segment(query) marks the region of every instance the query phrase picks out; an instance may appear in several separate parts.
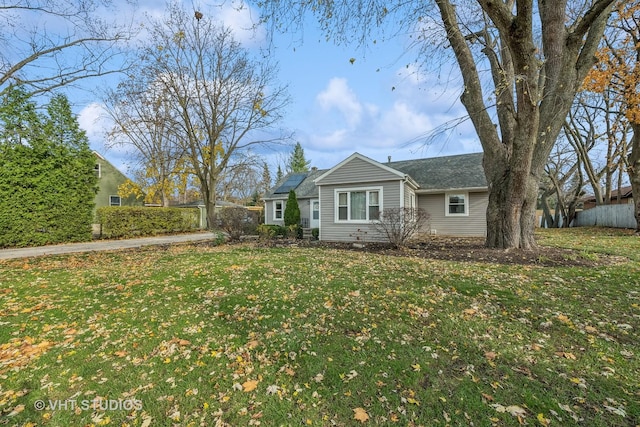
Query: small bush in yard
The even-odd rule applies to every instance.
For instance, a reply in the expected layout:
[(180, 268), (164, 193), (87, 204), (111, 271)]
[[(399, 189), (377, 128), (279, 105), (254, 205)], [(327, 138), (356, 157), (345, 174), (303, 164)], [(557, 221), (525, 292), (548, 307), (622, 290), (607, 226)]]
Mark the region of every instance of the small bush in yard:
[(380, 215), (379, 219), (373, 222), (374, 228), (386, 236), (390, 244), (397, 248), (406, 245), (408, 241), (418, 232), (428, 229), (430, 214), (423, 209), (407, 208), (389, 208), (383, 210)]
[(260, 237), (266, 239), (271, 239), (277, 237), (285, 237), (287, 234), (287, 228), (279, 225), (269, 224), (260, 224), (257, 228), (257, 232)]
[(256, 229), (258, 214), (241, 207), (226, 207), (222, 209), (218, 215), (220, 226), (229, 236), (230, 240), (239, 240), (241, 236), (254, 233)]

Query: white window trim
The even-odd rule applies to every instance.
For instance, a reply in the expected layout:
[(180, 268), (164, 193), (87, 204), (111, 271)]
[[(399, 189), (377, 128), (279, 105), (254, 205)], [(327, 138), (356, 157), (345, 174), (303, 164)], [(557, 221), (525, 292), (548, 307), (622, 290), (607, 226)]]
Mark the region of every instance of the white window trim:
[[(122, 198), (120, 196), (116, 195), (109, 195), (109, 206), (122, 206)], [(112, 197), (118, 197), (119, 202), (120, 203), (116, 205), (111, 203)]]
[[(369, 191), (378, 191), (378, 203), (379, 213), (382, 213), (383, 209), (383, 187), (379, 186), (374, 186), (372, 187), (361, 187), (339, 188), (334, 189), (334, 222), (342, 224), (368, 224), (373, 222), (374, 220), (367, 219), (363, 220), (350, 220), (352, 219), (343, 220), (339, 219), (339, 193), (366, 192), (366, 215), (369, 216)], [(347, 200), (347, 216), (350, 216), (350, 198), (348, 195)]]
[[(465, 217), (469, 216), (469, 207), (470, 201), (468, 192), (450, 192), (445, 194), (445, 217)], [(464, 203), (465, 213), (449, 213), (449, 200), (450, 196), (456, 196), (456, 195), (460, 196), (464, 196), (465, 204)]]
[[(94, 171), (97, 171), (97, 178), (101, 178), (101, 165), (100, 163), (96, 163), (94, 167)], [(97, 168), (95, 167), (96, 165), (97, 167)]]
[[(283, 220), (284, 218), (284, 213), (286, 205), (286, 200), (282, 199), (283, 200), (274, 200), (273, 205), (273, 219), (279, 221)], [(281, 203), (282, 205), (281, 212), (281, 216), (278, 218), (276, 215), (277, 208), (276, 210), (277, 203)]]

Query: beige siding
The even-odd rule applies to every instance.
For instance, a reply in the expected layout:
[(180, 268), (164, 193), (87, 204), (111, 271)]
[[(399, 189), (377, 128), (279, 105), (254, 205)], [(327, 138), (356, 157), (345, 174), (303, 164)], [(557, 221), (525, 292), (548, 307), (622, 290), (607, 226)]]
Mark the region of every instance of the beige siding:
[(352, 242), (357, 241), (364, 242), (379, 241), (383, 239), (370, 224), (364, 223), (336, 223), (335, 218), (335, 189), (350, 189), (378, 187), (382, 187), (382, 204), (381, 209), (393, 207), (398, 207), (400, 203), (400, 180), (394, 181), (370, 181), (360, 184), (347, 184), (341, 183), (337, 185), (320, 185), (320, 240), (329, 241), (348, 241)]
[(374, 181), (398, 180), (400, 176), (359, 158), (355, 158), (350, 161), (327, 176), (319, 183), (322, 185), (344, 185), (352, 183), (368, 183)]
[[(274, 204), (275, 200), (268, 200), (265, 204), (265, 224), (284, 225), (284, 220), (274, 220)], [(286, 199), (282, 199), (283, 204), (283, 208), (286, 207)], [(284, 209), (283, 212), (284, 214)]]
[[(274, 204), (275, 200), (267, 200), (265, 203), (265, 224), (284, 225), (284, 220), (274, 220)], [(305, 217), (308, 222), (309, 214), (309, 207), (310, 199), (298, 199), (298, 205), (300, 210), (301, 216), (301, 220)], [(286, 206), (287, 199), (286, 198), (282, 199), (283, 203), (283, 216), (284, 214), (284, 209)]]
[[(277, 220), (273, 219), (273, 204), (276, 200), (268, 200), (265, 202), (264, 211), (264, 223), (267, 224), (271, 224), (284, 225), (284, 221), (280, 220)], [(287, 201), (283, 200), (283, 201), (286, 206)]]
[[(414, 194), (409, 185), (405, 184), (403, 185), (404, 191), (404, 207), (406, 208), (410, 208), (411, 198), (411, 194)], [(417, 195), (415, 198), (415, 202), (417, 205)], [(414, 206), (415, 209), (418, 206)]]
[(488, 192), (481, 192), (479, 193), (469, 193), (469, 215), (457, 217), (453, 216), (445, 216), (445, 193), (423, 195), (423, 194), (417, 195), (418, 207), (426, 210), (430, 215), (430, 231), (440, 235), (465, 236), (486, 236), (486, 210), (488, 202)]

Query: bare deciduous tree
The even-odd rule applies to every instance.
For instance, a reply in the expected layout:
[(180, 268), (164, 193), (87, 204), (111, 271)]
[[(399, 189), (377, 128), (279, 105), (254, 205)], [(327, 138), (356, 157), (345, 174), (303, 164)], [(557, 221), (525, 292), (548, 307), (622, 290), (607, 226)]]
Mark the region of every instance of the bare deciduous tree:
[(172, 196), (189, 173), (189, 165), (186, 159), (186, 152), (180, 141), (179, 128), (177, 124), (178, 118), (169, 98), (155, 81), (155, 76), (149, 76), (144, 69), (136, 69), (136, 78), (127, 79), (120, 83), (116, 89), (108, 90), (104, 102), (105, 111), (114, 123), (108, 135), (108, 144), (112, 146), (117, 145), (133, 148), (134, 155), (138, 160), (137, 183), (147, 196), (145, 202), (154, 203), (158, 199), (163, 206), (168, 207)]
[[(586, 1), (482, 0), (454, 2), (450, 0), (410, 1), (391, 4), (382, 0), (345, 0), (326, 2), (295, 2), (288, 0), (263, 2), (268, 21), (278, 28), (289, 27), (288, 22), (301, 25), (307, 12), (313, 13), (329, 36), (344, 41), (356, 40), (362, 43), (373, 42), (372, 30), (381, 27), (403, 30), (412, 35), (423, 52), (435, 51), (438, 46), (453, 54), (461, 74), (464, 86), (461, 99), (475, 128), (484, 151), (484, 167), (489, 187), (486, 246), (498, 248), (535, 248), (534, 227), (538, 187), (549, 155), (583, 79), (596, 60), (594, 54), (602, 37), (614, 0), (594, 0)], [(485, 69), (489, 69), (490, 79), (483, 79)]]
[(31, 1), (19, 0), (14, 2), (3, 2), (0, 6), (0, 37), (3, 47), (0, 51), (0, 93), (4, 93), (11, 85), (22, 85), (29, 94), (39, 94), (61, 87), (77, 84), (79, 80), (110, 74), (122, 70), (121, 53), (120, 46), (132, 36), (132, 28), (120, 22), (104, 19), (114, 10), (109, 0), (37, 0)]
[(269, 133), (280, 119), (284, 108), (289, 100), (285, 87), (277, 84), (275, 66), (265, 59), (252, 57), (234, 38), (231, 29), (217, 25), (204, 10), (199, 19), (179, 6), (173, 3), (163, 19), (150, 22), (150, 40), (141, 50), (140, 62), (147, 73), (156, 77), (155, 81), (174, 109), (179, 139), (184, 148), (195, 175), (198, 179), (207, 213), (208, 227), (216, 225), (215, 210), (218, 182), (237, 155), (258, 145), (281, 140)]

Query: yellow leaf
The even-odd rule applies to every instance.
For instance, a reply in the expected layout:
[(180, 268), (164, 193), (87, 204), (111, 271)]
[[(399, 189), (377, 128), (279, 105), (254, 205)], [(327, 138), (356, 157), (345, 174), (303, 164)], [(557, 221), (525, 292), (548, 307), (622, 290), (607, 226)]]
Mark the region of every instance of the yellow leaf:
[(25, 405), (23, 404), (19, 404), (21, 405), (17, 405), (8, 415), (9, 416), (14, 416), (20, 413), (25, 410)]
[(414, 369), (413, 370), (417, 372), (421, 370), (421, 368), (420, 364), (414, 364), (410, 366)]
[(474, 316), (472, 315), (476, 314), (477, 310), (473, 309), (474, 308), (471, 308), (463, 310), (463, 314), (467, 316)]
[(546, 427), (549, 426), (550, 422), (549, 420), (545, 418), (543, 413), (539, 413), (537, 416), (537, 420), (541, 423), (540, 424)]
[(354, 419), (363, 423), (369, 420), (369, 416), (366, 411), (362, 408), (358, 407), (358, 408), (353, 409), (354, 415)]
[(249, 380), (242, 384), (243, 390), (245, 392), (250, 392), (256, 389), (259, 382), (258, 380)]

